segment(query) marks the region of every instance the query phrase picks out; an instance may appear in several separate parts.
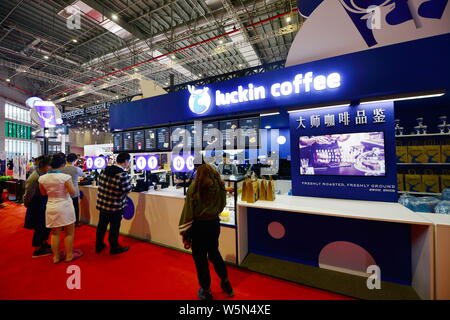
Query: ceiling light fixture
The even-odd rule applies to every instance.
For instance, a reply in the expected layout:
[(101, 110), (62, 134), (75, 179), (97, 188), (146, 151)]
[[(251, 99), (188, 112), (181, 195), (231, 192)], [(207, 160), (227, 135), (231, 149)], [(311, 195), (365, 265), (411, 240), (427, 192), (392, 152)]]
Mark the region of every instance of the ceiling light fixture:
[(72, 39), (73, 44), (74, 43), (77, 43), (79, 41), (76, 39)]
[(44, 58), (46, 60), (50, 59), (49, 58), (49, 56), (45, 55)]
[(10, 82), (11, 80), (12, 79), (8, 78), (7, 77), (6, 82)]
[(118, 20), (118, 16), (116, 14), (112, 14), (111, 18), (114, 20)]

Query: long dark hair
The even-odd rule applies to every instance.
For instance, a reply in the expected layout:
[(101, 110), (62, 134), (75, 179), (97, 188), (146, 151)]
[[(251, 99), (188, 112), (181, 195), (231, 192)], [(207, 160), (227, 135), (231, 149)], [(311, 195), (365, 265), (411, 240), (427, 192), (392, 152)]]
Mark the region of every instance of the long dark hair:
[(203, 164), (197, 168), (196, 173), (195, 181), (194, 198), (204, 201), (209, 201), (212, 197), (213, 192), (215, 186), (220, 187), (218, 188), (225, 191), (225, 186), (219, 174), (213, 167), (208, 164)]

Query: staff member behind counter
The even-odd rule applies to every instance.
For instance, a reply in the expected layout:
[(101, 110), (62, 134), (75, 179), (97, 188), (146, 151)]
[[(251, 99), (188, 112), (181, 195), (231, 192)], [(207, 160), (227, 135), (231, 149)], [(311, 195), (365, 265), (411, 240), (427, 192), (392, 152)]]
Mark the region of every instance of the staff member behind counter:
[(225, 155), (223, 159), (224, 159), (224, 162), (220, 164), (219, 164), (217, 169), (220, 174), (223, 175), (238, 175), (238, 169), (236, 165), (237, 164), (232, 163), (231, 159), (229, 155)]

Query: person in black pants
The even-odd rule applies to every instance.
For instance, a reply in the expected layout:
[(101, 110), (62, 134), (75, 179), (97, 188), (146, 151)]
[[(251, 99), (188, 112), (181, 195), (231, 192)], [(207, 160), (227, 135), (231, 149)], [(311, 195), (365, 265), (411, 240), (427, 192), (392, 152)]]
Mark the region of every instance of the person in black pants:
[(200, 286), (198, 293), (199, 300), (209, 300), (213, 299), (210, 287), (211, 283), (211, 279), (209, 269), (208, 258), (212, 263), (217, 274), (221, 280), (221, 289), (230, 297), (235, 296), (229, 280), (225, 263), (219, 251), (220, 222), (219, 215), (223, 210), (226, 204), (226, 192), (224, 183), (221, 179), (219, 174), (214, 168), (207, 164), (203, 164), (197, 168), (196, 178), (188, 189), (182, 214), (180, 219), (179, 226), (180, 233), (183, 237), (183, 241), (187, 250), (191, 242), (192, 248), (192, 254), (197, 271), (197, 275)]
[(38, 167), (29, 177), (26, 182), (24, 198), (24, 204), (27, 208), (25, 219), (25, 228), (32, 229), (34, 230), (32, 245), (35, 249), (32, 256), (34, 258), (50, 255), (52, 253), (50, 246), (47, 242), (50, 234), (51, 229), (46, 227), (45, 215), (47, 199), (48, 197), (40, 194), (38, 180), (40, 176), (45, 174), (49, 170), (51, 157), (47, 156), (42, 156), (38, 158), (39, 162)]
[(98, 179), (98, 194), (96, 207), (100, 211), (99, 222), (96, 237), (96, 252), (99, 253), (105, 248), (104, 239), (108, 224), (110, 227), (109, 240), (110, 246), (110, 254), (118, 254), (126, 251), (130, 248), (120, 246), (118, 240), (120, 227), (123, 211), (127, 204), (127, 199), (126, 195), (131, 191), (132, 187), (130, 177), (126, 171), (129, 166), (131, 157), (129, 153), (121, 153), (116, 157), (117, 164), (105, 168), (100, 175)]

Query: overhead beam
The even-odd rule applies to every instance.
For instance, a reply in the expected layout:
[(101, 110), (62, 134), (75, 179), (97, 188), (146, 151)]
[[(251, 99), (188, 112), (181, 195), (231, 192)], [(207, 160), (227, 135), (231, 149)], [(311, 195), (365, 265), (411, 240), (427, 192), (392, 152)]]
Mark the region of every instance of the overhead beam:
[[(137, 38), (141, 40), (148, 38), (148, 35), (139, 28), (130, 24), (118, 14), (109, 8), (95, 0), (83, 0), (84, 4), (85, 3), (95, 10), (99, 12), (105, 16), (109, 19), (114, 22), (127, 31)], [(111, 18), (113, 14), (117, 14), (118, 18), (116, 21)]]

